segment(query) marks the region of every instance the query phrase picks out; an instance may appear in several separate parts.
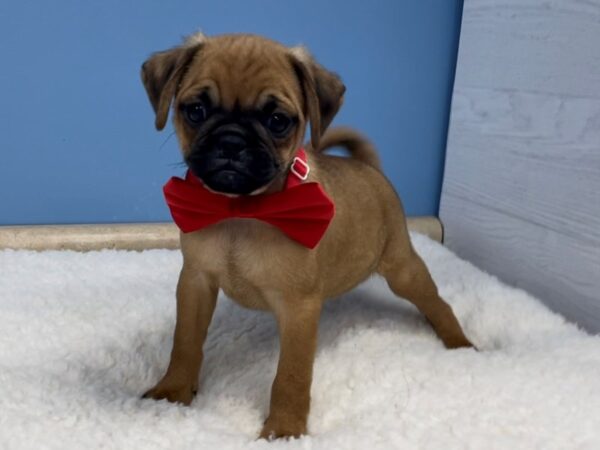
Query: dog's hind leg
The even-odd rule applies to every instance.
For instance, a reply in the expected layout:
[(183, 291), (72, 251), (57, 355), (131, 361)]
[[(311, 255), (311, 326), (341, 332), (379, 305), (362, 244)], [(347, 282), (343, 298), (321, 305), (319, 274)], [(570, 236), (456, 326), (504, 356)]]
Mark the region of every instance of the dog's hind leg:
[(439, 296), (437, 288), (424, 262), (412, 247), (408, 233), (404, 231), (399, 233), (391, 239), (384, 253), (378, 272), (384, 276), (389, 286), (394, 293), (414, 304), (418, 309), (428, 320), (436, 333), (447, 348), (473, 347), (471, 343), (466, 337), (460, 325), (450, 306)]

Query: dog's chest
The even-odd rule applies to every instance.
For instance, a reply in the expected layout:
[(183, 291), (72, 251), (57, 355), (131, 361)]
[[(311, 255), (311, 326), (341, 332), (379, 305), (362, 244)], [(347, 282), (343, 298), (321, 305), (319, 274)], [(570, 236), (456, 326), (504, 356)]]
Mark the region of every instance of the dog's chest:
[(302, 283), (302, 266), (307, 264), (307, 250), (291, 241), (277, 229), (256, 220), (248, 219), (231, 219), (198, 232), (183, 236), (182, 246), (187, 264), (191, 263), (195, 270), (201, 271), (216, 279), (220, 287), (226, 295), (246, 307), (264, 309), (269, 308), (269, 304), (278, 293), (292, 290), (297, 283)]

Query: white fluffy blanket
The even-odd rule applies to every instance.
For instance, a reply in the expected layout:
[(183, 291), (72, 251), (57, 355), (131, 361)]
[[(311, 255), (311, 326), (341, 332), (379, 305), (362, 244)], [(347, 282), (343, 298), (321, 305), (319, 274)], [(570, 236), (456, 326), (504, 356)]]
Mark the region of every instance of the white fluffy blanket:
[(169, 360), (175, 310), (174, 291), (182, 257), (177, 251), (155, 250), (142, 252), (106, 251), (85, 253), (59, 252), (0, 251), (0, 448), (17, 449), (231, 449), (235, 448), (344, 449), (600, 449), (600, 338), (585, 334), (527, 294), (502, 284), (423, 236), (413, 235), (414, 244), (429, 266), (443, 296), (450, 302), (468, 335), (481, 350), (445, 350), (422, 316), (407, 302), (394, 297), (380, 279), (374, 279), (326, 307), (321, 322), (318, 353), (316, 357), (309, 428), (311, 435), (295, 441), (254, 441), (264, 419), (279, 351), (275, 323), (269, 314), (243, 309), (222, 296), (209, 332), (200, 392), (190, 408), (138, 397), (161, 376)]

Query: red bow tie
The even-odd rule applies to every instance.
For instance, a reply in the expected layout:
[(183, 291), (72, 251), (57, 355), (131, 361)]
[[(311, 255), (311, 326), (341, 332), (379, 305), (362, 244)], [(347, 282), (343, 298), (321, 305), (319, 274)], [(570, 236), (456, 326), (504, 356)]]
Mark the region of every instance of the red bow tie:
[(230, 197), (211, 192), (205, 188), (201, 181), (188, 170), (185, 180), (173, 176), (163, 188), (165, 197), (175, 223), (185, 233), (199, 230), (229, 218), (252, 218), (260, 220), (277, 227), (290, 238), (311, 249), (315, 247), (321, 239), (333, 217), (335, 208), (332, 201), (323, 190), (320, 184), (315, 182), (304, 183), (310, 170), (306, 160), (304, 149), (300, 149), (291, 167), (283, 190), (275, 193), (251, 196)]

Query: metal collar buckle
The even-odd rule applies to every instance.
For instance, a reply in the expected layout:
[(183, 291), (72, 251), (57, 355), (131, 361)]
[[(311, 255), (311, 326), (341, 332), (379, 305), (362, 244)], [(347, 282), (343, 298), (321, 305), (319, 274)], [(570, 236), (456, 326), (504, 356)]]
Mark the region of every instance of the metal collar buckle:
[[(310, 172), (310, 168), (308, 164), (300, 158), (299, 157), (295, 157), (291, 166), (290, 171), (295, 175), (301, 180), (304, 181), (307, 179)], [(299, 173), (297, 164), (302, 167), (302, 169)], [(302, 175), (302, 172), (304, 172)]]

